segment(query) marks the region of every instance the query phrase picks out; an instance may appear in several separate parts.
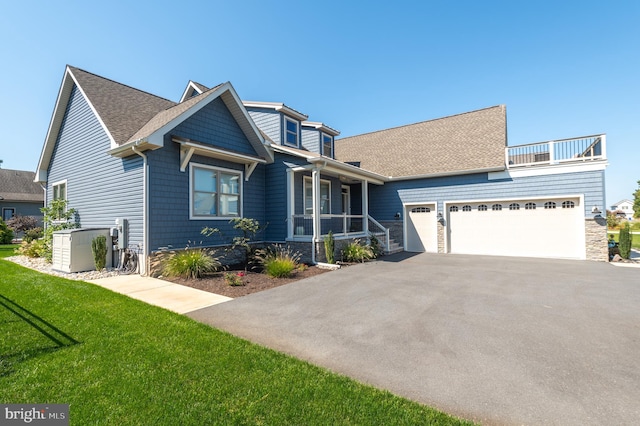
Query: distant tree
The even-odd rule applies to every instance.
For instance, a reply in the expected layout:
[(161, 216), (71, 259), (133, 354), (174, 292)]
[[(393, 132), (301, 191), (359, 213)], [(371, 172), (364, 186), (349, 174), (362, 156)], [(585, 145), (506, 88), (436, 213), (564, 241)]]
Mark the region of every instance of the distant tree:
[(640, 218), (640, 180), (636, 182), (638, 183), (638, 189), (633, 193), (634, 197), (634, 202), (633, 206), (634, 214), (634, 218)]
[(607, 226), (608, 228), (613, 229), (617, 227), (620, 223), (620, 219), (616, 213), (609, 210), (608, 209), (606, 213)]
[(12, 229), (15, 232), (24, 232), (32, 229), (38, 227), (38, 221), (36, 217), (32, 216), (27, 216), (17, 215), (9, 219), (6, 223), (8, 227)]

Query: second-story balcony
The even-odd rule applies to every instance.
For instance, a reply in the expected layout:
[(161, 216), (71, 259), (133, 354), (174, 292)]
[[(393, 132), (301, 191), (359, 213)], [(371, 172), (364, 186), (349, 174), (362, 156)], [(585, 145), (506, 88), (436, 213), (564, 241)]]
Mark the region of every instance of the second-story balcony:
[(602, 134), (569, 139), (556, 140), (530, 144), (514, 146), (506, 148), (506, 163), (509, 168), (534, 166), (543, 165), (553, 165), (577, 162), (583, 162), (599, 160), (606, 160), (606, 135)]

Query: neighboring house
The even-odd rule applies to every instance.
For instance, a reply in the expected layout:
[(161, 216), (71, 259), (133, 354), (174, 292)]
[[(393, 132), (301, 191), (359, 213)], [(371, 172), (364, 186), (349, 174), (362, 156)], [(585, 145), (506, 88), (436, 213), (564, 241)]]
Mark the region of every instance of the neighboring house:
[(35, 173), (27, 171), (0, 169), (0, 205), (1, 217), (5, 222), (9, 219), (15, 216), (35, 216), (41, 223), (43, 215), (40, 210), (44, 205), (44, 192), (42, 187), (38, 183), (34, 182)]
[[(228, 220), (244, 216), (268, 225), (260, 237), (265, 242), (286, 243), (301, 251), (308, 262), (324, 259), (323, 236), (332, 230), (339, 244), (375, 233), (388, 251), (402, 244), (407, 251), (495, 254), (607, 260), (606, 230), (592, 208), (604, 204), (605, 135), (506, 148), (506, 115), (504, 106), (500, 106), (355, 137), (335, 140), (340, 132), (284, 104), (272, 102), (242, 102), (229, 82), (211, 88), (189, 81), (179, 102), (173, 102), (70, 66), (65, 73), (38, 166), (36, 181), (46, 184), (46, 200), (65, 195), (70, 207), (77, 209), (82, 227), (113, 227), (117, 218), (128, 220), (127, 245), (140, 247), (143, 272), (158, 273), (153, 261), (168, 248), (180, 249), (193, 244), (226, 245), (236, 234)], [(199, 232), (205, 225), (222, 231), (213, 240), (205, 240)]]
[(625, 199), (611, 205), (611, 211), (619, 213), (622, 212), (627, 220), (633, 220), (634, 211), (633, 208), (633, 201)]

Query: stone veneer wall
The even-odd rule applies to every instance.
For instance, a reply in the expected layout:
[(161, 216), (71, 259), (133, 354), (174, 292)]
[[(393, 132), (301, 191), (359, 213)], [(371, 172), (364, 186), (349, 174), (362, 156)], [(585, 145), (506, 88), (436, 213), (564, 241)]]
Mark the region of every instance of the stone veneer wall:
[(380, 221), (381, 225), (389, 229), (390, 238), (392, 239), (401, 246), (404, 247), (403, 234), (403, 223), (401, 219), (396, 221)]
[(586, 257), (587, 260), (600, 261), (608, 261), (608, 251), (607, 228), (606, 219), (601, 217), (600, 218), (588, 219), (585, 220), (585, 235)]
[(437, 249), (438, 253), (445, 253), (445, 222), (443, 221), (438, 221), (437, 228), (437, 244), (438, 248)]

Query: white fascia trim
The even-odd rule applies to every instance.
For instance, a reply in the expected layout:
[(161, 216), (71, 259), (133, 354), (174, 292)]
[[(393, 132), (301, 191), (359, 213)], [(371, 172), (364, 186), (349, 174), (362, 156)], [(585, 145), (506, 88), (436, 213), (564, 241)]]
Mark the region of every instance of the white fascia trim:
[(365, 180), (378, 185), (384, 184), (385, 178), (381, 175), (371, 172), (365, 170), (352, 165), (340, 162), (324, 156), (320, 156), (316, 157), (308, 158), (309, 163), (315, 164), (318, 163), (325, 163), (326, 165), (322, 170), (330, 171), (361, 180)]
[(242, 101), (242, 104), (246, 107), (267, 108), (274, 109), (274, 110), (290, 116), (300, 121), (304, 121), (308, 119), (308, 116), (293, 109), (289, 107), (283, 103), (275, 102), (247, 101)]
[(563, 164), (544, 166), (536, 166), (517, 168), (513, 168), (493, 173), (489, 173), (488, 178), (490, 180), (506, 179), (524, 177), (539, 176), (561, 174), (605, 170), (608, 165), (608, 161), (604, 160), (596, 160), (587, 162), (568, 164)]
[(426, 179), (430, 178), (463, 175), (482, 173), (488, 173), (504, 171), (506, 167), (502, 166), (503, 167), (495, 167), (478, 169), (464, 170), (458, 171), (442, 172), (430, 174), (417, 175), (405, 176), (398, 176), (396, 177), (392, 176), (386, 177), (386, 180), (390, 182), (395, 181), (413, 180), (420, 179)]
[(69, 66), (67, 65), (56, 101), (41, 154), (36, 171), (35, 182), (46, 182), (48, 178), (47, 173), (59, 131), (61, 127), (74, 84), (83, 96), (108, 137), (112, 147), (116, 146), (115, 141), (113, 137), (98, 114), (95, 108), (88, 98), (86, 94), (73, 75)]
[(341, 132), (328, 126), (321, 122), (303, 121), (302, 126), (312, 127), (316, 129), (320, 130), (332, 136), (338, 136)]
[(68, 70), (71, 77), (83, 96), (90, 107), (92, 111), (110, 140), (111, 146), (112, 148), (116, 148), (118, 145), (100, 116), (83, 89), (78, 83), (76, 79), (71, 70)]
[(293, 149), (287, 149), (287, 147), (282, 145), (278, 145), (274, 143), (273, 142), (270, 146), (273, 150), (292, 155), (301, 158), (308, 159), (315, 158), (319, 158), (319, 155), (316, 153), (310, 153), (309, 155), (301, 153), (299, 149), (294, 150), (292, 146), (291, 148)]
[(191, 89), (195, 90), (198, 94), (202, 94), (203, 92), (196, 86), (192, 80), (190, 80), (183, 94), (180, 99), (180, 103), (184, 102), (187, 98), (188, 93), (192, 90)]
[(164, 147), (164, 135), (172, 129), (196, 113), (221, 95), (224, 91), (229, 90), (230, 85), (228, 82), (221, 85), (211, 93), (207, 93), (206, 98), (191, 107), (161, 127), (145, 138), (150, 144), (160, 147)]
[[(273, 151), (269, 149), (270, 143), (263, 136), (260, 130), (251, 117), (242, 101), (238, 95), (235, 89), (231, 83), (228, 82), (224, 84), (229, 86), (229, 93), (237, 104), (247, 122), (250, 126), (257, 139), (261, 145), (264, 149), (265, 153), (269, 160), (268, 162), (271, 163), (274, 161), (274, 156)], [(250, 137), (246, 134), (247, 138)]]

